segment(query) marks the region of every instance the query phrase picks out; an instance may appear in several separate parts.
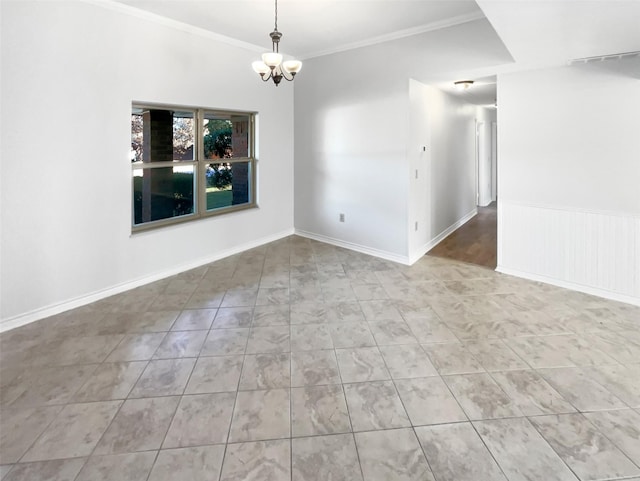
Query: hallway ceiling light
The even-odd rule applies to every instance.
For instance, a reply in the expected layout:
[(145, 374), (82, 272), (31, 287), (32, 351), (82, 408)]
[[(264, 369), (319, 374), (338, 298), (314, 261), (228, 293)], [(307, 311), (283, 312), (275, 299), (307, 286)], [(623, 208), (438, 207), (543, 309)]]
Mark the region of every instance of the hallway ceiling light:
[(267, 52), (262, 55), (262, 60), (254, 61), (252, 65), (253, 70), (261, 76), (262, 80), (266, 82), (271, 78), (277, 87), (283, 78), (288, 81), (293, 81), (294, 77), (300, 70), (302, 66), (302, 62), (295, 60), (283, 61), (283, 56), (279, 52), (279, 44), (282, 34), (277, 28), (277, 17), (278, 11), (277, 4), (277, 0), (275, 0), (275, 24), (274, 31), (269, 34), (272, 40), (272, 52)]
[(470, 80), (462, 80), (454, 82), (454, 85), (456, 89), (462, 91), (467, 90), (470, 86), (474, 84), (474, 81)]

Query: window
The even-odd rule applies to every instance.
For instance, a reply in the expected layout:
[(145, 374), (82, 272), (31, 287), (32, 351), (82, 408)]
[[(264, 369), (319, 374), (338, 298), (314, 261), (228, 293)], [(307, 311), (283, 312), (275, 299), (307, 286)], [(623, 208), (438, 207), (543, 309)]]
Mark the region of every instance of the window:
[(254, 113), (219, 111), (194, 108), (133, 104), (131, 119), (132, 205), (132, 230), (136, 231), (169, 224), (211, 216), (256, 206), (255, 193)]

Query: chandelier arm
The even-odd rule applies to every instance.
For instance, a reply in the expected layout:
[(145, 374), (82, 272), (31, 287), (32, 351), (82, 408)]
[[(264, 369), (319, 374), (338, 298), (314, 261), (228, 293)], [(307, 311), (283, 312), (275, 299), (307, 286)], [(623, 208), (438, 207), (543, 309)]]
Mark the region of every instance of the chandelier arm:
[(281, 74), (285, 80), (289, 81), (293, 81), (294, 79), (294, 75), (291, 75), (291, 78), (288, 78), (285, 73), (287, 71), (283, 68), (281, 68)]

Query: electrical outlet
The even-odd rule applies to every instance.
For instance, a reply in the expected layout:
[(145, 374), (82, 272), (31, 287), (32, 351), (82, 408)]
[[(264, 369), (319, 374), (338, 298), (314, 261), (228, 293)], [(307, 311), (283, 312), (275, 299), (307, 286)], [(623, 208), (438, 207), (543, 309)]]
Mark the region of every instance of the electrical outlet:
[(345, 215), (344, 213), (340, 213), (339, 216), (339, 221), (341, 222), (345, 222)]
[(415, 231), (418, 231), (418, 223), (416, 220), (415, 225)]
[(415, 172), (415, 179), (418, 179), (418, 169), (416, 169)]

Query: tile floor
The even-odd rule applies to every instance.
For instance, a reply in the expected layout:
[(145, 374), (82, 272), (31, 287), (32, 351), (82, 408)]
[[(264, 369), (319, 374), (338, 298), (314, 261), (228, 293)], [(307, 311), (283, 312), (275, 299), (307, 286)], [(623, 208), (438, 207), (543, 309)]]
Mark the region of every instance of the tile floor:
[(640, 308), (497, 274), (491, 270), (428, 256), (410, 268), (298, 237), (291, 237), (0, 335), (0, 477), (1, 481), (174, 480), (205, 481), (416, 480), (640, 480)]

